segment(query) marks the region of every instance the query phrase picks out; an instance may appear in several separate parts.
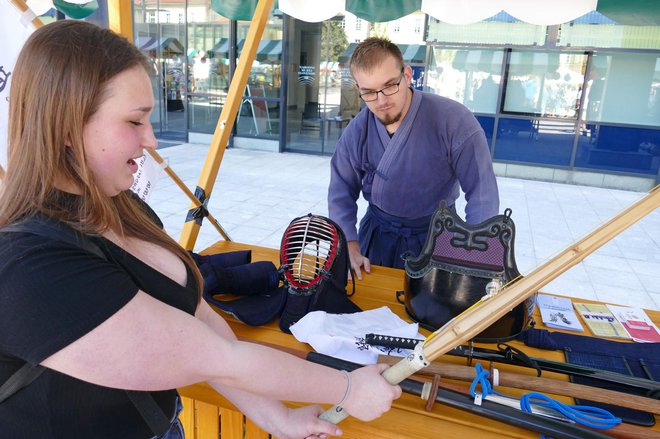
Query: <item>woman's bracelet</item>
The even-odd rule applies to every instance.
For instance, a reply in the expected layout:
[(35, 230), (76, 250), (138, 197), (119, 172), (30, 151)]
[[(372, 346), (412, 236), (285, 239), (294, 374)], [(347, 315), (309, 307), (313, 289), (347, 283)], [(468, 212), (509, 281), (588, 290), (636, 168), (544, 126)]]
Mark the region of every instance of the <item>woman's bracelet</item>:
[(340, 407), (345, 403), (349, 396), (351, 388), (352, 380), (350, 373), (344, 370), (340, 370), (345, 376), (347, 380), (347, 385), (345, 393), (343, 397), (339, 403), (336, 405)]

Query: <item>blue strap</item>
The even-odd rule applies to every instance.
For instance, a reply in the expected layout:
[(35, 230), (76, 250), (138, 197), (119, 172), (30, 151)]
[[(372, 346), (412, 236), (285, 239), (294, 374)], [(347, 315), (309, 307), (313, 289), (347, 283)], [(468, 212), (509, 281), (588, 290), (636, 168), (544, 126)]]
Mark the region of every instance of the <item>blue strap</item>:
[(596, 407), (581, 405), (566, 405), (545, 395), (540, 393), (532, 392), (522, 396), (520, 400), (522, 411), (531, 412), (531, 403), (557, 411), (569, 419), (579, 424), (596, 429), (607, 429), (612, 428), (621, 423), (621, 419), (616, 417), (606, 410)]
[[(585, 426), (596, 429), (607, 429), (612, 428), (621, 423), (621, 419), (616, 417), (606, 410), (596, 407), (580, 405), (567, 405), (553, 399), (541, 393), (533, 392), (523, 395), (520, 399), (521, 409), (526, 412), (532, 413), (532, 404), (557, 411), (568, 419)], [(483, 369), (479, 362), (475, 366), (477, 374), (470, 387), (470, 395), (474, 398), (477, 386), (481, 386), (483, 399), (487, 399), (490, 394), (505, 396), (494, 390), (488, 378), (489, 372)]]
[(477, 372), (476, 376), (471, 385), (469, 391), (471, 396), (475, 398), (475, 392), (477, 385), (480, 385), (483, 398), (486, 399), (488, 395), (492, 394), (499, 395), (503, 395), (493, 389), (489, 380), (488, 379), (489, 375), (489, 371), (483, 369), (480, 363), (476, 363), (475, 367)]

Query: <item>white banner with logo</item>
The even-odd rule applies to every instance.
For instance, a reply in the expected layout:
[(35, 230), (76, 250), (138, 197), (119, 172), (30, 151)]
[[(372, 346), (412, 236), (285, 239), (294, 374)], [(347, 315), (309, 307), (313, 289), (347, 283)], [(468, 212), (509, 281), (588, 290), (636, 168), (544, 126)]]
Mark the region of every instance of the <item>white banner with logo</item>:
[(134, 175), (134, 182), (130, 189), (135, 193), (144, 201), (148, 203), (151, 193), (164, 168), (168, 165), (164, 162), (160, 165), (150, 154), (147, 153), (137, 162), (138, 166), (138, 170)]
[(8, 120), (9, 92), (14, 66), (19, 53), (25, 41), (33, 30), (33, 26), (30, 22), (33, 15), (30, 13), (24, 15), (8, 0), (0, 0), (0, 40), (3, 44), (0, 44), (0, 164), (4, 170), (7, 165), (7, 140)]

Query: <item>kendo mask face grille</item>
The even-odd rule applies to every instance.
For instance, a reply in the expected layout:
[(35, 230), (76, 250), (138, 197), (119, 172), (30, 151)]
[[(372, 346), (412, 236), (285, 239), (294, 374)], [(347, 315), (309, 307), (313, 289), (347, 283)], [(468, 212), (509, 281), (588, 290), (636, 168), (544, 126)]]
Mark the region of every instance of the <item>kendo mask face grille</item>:
[(293, 220), (285, 231), (282, 240), (280, 252), (280, 269), (287, 292), (286, 303), (280, 319), (280, 329), (285, 332), (290, 332), (289, 327), (311, 311), (324, 311), (330, 313), (351, 313), (360, 311), (359, 307), (349, 300), (346, 291), (350, 266), (346, 238), (339, 226), (327, 217), (309, 214)]
[(280, 254), (281, 268), (285, 278), (289, 285), (289, 292), (294, 294), (309, 295), (313, 293), (315, 286), (319, 284), (324, 277), (328, 277), (332, 266), (338, 253), (339, 237), (338, 229), (325, 218), (320, 216), (310, 215), (293, 220), (283, 235)]

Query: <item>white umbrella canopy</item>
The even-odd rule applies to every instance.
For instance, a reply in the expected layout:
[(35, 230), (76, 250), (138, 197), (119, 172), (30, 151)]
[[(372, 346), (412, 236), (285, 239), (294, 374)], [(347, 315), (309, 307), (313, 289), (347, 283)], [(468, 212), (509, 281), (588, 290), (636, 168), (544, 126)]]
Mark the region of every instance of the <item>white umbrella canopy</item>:
[(79, 19), (85, 18), (95, 12), (98, 8), (98, 0), (27, 0), (26, 3), (29, 8), (38, 16), (42, 15), (49, 11), (50, 9), (55, 8), (69, 17)]
[(310, 22), (318, 22), (330, 19), (345, 9), (345, 0), (326, 0), (318, 2), (311, 2), (308, 0), (279, 0), (279, 9), (284, 13), (303, 21)]

